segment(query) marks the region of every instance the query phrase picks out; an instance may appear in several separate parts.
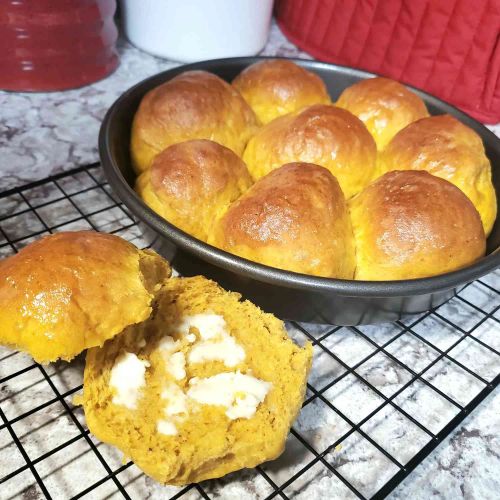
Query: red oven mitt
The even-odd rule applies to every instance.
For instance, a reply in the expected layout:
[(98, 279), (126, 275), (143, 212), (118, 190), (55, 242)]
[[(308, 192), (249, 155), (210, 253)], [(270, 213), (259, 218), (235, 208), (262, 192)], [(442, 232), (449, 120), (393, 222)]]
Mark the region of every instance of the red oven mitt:
[(427, 91), (455, 105), (483, 122), (492, 123), (500, 122), (500, 0), (356, 0), (277, 0), (276, 15), (279, 25), (286, 36), (297, 45), (318, 59), (360, 68), (399, 80)]

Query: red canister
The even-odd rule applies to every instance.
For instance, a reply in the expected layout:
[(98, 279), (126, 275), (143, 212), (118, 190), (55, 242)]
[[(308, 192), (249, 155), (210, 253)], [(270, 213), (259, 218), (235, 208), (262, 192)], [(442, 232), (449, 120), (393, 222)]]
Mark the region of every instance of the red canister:
[(116, 0), (3, 0), (0, 10), (0, 46), (3, 50), (0, 56), (0, 88), (5, 90), (22, 91), (44, 91), (69, 89), (89, 84), (106, 76), (117, 67), (118, 61), (115, 45), (118, 33), (113, 18), (116, 7)]

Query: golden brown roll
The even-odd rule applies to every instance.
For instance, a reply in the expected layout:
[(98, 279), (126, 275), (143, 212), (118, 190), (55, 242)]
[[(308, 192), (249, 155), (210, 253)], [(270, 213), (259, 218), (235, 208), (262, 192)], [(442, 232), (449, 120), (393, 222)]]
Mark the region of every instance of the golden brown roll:
[(150, 305), (159, 286), (159, 282), (170, 275), (170, 269), (167, 263), (152, 251), (138, 249), (131, 244), (116, 236), (89, 231), (61, 233), (45, 237), (27, 246), (17, 254), (0, 262), (0, 343), (29, 352), (37, 362), (49, 362), (60, 358), (69, 360), (88, 347), (99, 346), (129, 325), (144, 321), (151, 313)]
[(244, 162), (231, 150), (212, 141), (206, 140), (192, 140), (170, 146), (155, 157), (151, 167), (140, 175), (136, 183), (136, 190), (146, 203), (161, 216), (184, 231), (206, 242), (209, 229), (216, 218), (228, 209), (229, 205), (251, 186), (252, 180)]
[(258, 62), (244, 69), (235, 79), (232, 84), (241, 94), (252, 108), (261, 122), (265, 124), (280, 116), (296, 111), (313, 104), (327, 104), (331, 102), (325, 85), (319, 76), (305, 69), (286, 59), (276, 59)]
[(155, 155), (170, 145), (190, 139), (211, 139), (233, 150), (236, 154), (241, 155), (247, 142), (257, 128), (257, 118), (246, 102), (234, 88), (216, 75), (203, 71), (187, 71), (148, 92), (143, 98), (134, 118), (131, 135), (131, 154), (134, 167), (138, 173), (149, 167)]
[(216, 224), (213, 232), (209, 237), (209, 242), (229, 252), (251, 260), (282, 269), (313, 275), (351, 279), (354, 273), (355, 261), (352, 231), (345, 199), (338, 183), (328, 170), (316, 165), (304, 163), (291, 163), (273, 171), (253, 185), (242, 197), (235, 202)]
[(441, 115), (422, 119), (411, 124), (396, 135), (379, 157), (379, 168), (381, 173), (393, 170), (425, 170), (434, 175), (446, 179), (455, 185), (466, 194), (475, 206), (481, 217), (486, 235), (490, 233), (496, 217), (497, 209), (496, 194), (491, 178), (491, 164), (486, 156), (481, 138), (471, 129), (450, 115)]
[(258, 179), (284, 164), (291, 162), (304, 162), (313, 163), (327, 168), (337, 179), (347, 199), (359, 191), (372, 180), (376, 164), (376, 147), (373, 139), (363, 123), (349, 112), (331, 105), (313, 105), (299, 112), (280, 117), (260, 129), (248, 144), (243, 157), (253, 178)]
[(377, 179), (349, 202), (352, 223), (356, 245), (357, 264), (356, 279), (365, 280), (395, 280), (426, 277), (456, 270), (473, 262), (485, 253), (485, 237), (479, 214), (467, 197), (451, 183), (422, 171), (392, 171)]
[(335, 105), (348, 110), (362, 120), (374, 138), (379, 150), (383, 149), (396, 133), (412, 122), (430, 115), (422, 99), (399, 82), (384, 77), (377, 77), (359, 81), (344, 90)]

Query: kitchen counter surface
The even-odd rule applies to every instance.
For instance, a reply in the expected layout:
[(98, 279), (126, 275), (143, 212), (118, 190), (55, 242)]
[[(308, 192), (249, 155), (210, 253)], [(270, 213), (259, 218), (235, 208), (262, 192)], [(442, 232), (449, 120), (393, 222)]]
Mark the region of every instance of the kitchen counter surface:
[[(119, 44), (121, 63), (116, 72), (107, 78), (90, 86), (70, 91), (41, 94), (0, 93), (0, 191), (8, 189), (76, 167), (98, 161), (97, 136), (100, 122), (111, 103), (126, 89), (137, 82), (155, 73), (174, 67), (177, 63), (153, 57), (138, 50), (122, 39)], [(492, 394), (391, 494), (391, 498), (427, 499), (431, 498), (454, 499), (458, 498), (479, 499), (497, 498), (500, 490), (500, 393), (498, 389)], [(301, 52), (284, 38), (274, 24), (269, 41), (262, 54), (308, 58), (307, 54)], [(318, 498), (329, 493), (321, 487), (322, 479), (306, 498)], [(498, 125), (490, 128), (499, 135), (500, 129)], [(246, 498), (253, 498), (249, 488)], [(0, 201), (0, 216), (3, 208)]]

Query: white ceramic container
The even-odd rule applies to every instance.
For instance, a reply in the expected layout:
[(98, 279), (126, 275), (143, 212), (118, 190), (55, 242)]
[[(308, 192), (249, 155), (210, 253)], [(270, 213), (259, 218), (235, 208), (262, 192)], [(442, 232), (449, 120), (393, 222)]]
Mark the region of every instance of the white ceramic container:
[(208, 59), (256, 55), (264, 46), (269, 33), (273, 4), (273, 0), (121, 0), (121, 10), (125, 34), (134, 45), (147, 52), (162, 57), (184, 62), (191, 62)]

